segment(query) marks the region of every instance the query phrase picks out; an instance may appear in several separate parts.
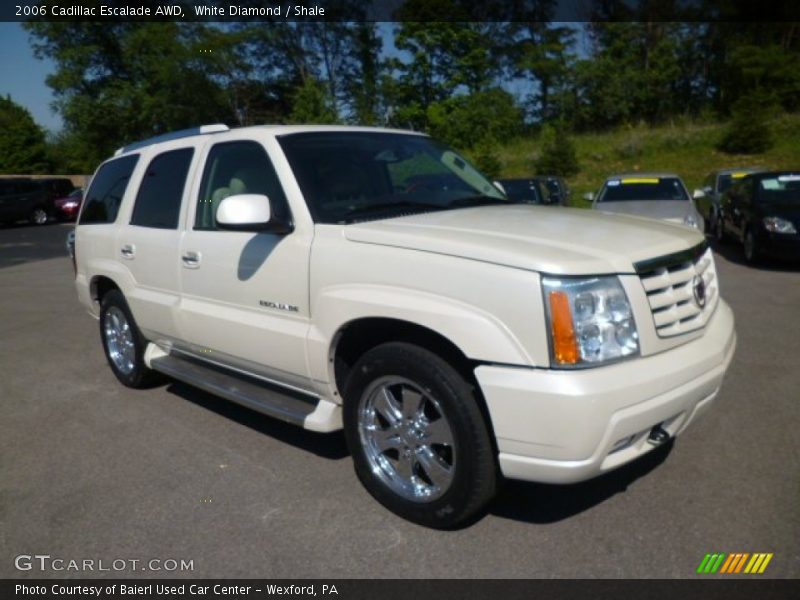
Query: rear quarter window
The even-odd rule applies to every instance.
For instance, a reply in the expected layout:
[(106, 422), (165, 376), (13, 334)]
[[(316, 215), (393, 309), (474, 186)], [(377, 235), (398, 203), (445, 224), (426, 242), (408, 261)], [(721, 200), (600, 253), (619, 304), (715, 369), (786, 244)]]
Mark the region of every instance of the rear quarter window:
[(107, 162), (97, 172), (87, 192), (79, 222), (81, 225), (88, 224), (100, 224), (113, 223), (116, 219), (120, 204), (128, 185), (132, 173), (139, 159), (139, 155), (131, 155)]

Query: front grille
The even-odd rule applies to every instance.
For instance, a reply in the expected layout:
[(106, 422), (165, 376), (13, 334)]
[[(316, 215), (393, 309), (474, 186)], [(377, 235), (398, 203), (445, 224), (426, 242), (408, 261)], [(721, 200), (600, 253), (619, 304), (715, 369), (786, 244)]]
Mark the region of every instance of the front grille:
[[(661, 337), (670, 337), (690, 332), (704, 327), (716, 307), (719, 296), (718, 282), (713, 256), (710, 249), (702, 247), (688, 253), (675, 256), (673, 261), (668, 257), (663, 260), (650, 261), (641, 269), (637, 269), (649, 302), (657, 333)], [(704, 290), (704, 302), (698, 284), (702, 278)]]

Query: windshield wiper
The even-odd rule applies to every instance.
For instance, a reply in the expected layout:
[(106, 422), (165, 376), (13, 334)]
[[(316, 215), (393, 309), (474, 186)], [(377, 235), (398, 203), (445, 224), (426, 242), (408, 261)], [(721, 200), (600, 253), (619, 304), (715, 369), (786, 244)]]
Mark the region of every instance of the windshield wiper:
[(446, 207), (436, 204), (403, 201), (397, 202), (369, 205), (356, 208), (349, 211), (342, 216), (339, 220), (340, 224), (351, 220), (373, 215), (377, 213), (390, 212), (397, 210), (404, 210), (413, 209), (426, 211), (433, 210), (444, 210)]

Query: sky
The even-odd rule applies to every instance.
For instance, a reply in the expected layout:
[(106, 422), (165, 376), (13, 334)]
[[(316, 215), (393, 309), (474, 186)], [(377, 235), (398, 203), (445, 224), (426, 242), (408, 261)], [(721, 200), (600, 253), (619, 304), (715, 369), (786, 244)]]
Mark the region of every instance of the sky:
[(0, 54), (3, 58), (0, 62), (0, 96), (10, 95), (13, 101), (27, 108), (31, 113), (35, 121), (46, 129), (54, 132), (59, 130), (62, 125), (60, 117), (49, 107), (54, 98), (51, 91), (46, 85), (45, 79), (55, 68), (50, 60), (41, 61), (35, 58), (27, 35), (20, 23), (0, 22)]

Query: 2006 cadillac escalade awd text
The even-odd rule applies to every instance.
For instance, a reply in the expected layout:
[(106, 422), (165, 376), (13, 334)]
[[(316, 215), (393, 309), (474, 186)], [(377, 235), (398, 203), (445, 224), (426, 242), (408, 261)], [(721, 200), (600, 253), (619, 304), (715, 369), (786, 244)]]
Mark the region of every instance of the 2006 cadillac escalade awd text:
[(720, 296), (714, 260), (700, 233), (683, 226), (634, 217), (605, 215), (579, 209), (516, 205), (458, 154), (425, 136), (410, 132), (353, 127), (265, 126), (230, 130), (221, 124), (163, 136), (122, 148), (98, 169), (87, 192), (75, 234), (76, 286), (81, 302), (99, 319), (102, 342), (112, 371), (125, 386), (145, 387), (162, 373), (261, 412), (322, 433), (343, 428), (360, 481), (377, 500), (404, 518), (433, 527), (452, 527), (481, 512), (493, 496), (500, 477), (561, 483), (585, 480), (629, 462), (682, 431), (713, 402), (735, 350), (733, 313)]

